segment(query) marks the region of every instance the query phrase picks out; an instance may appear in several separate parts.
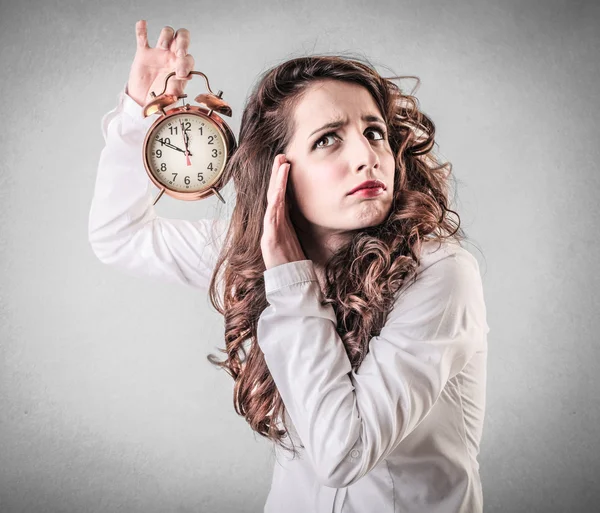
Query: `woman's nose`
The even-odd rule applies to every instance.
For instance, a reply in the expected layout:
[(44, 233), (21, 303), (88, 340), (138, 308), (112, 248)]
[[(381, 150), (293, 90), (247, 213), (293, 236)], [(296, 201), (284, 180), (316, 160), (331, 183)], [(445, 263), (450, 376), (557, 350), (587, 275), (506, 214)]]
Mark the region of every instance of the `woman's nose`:
[(369, 168), (376, 168), (379, 164), (379, 158), (377, 153), (373, 147), (371, 141), (363, 134), (359, 134), (355, 140), (351, 142), (353, 163), (353, 169), (359, 170), (366, 166)]

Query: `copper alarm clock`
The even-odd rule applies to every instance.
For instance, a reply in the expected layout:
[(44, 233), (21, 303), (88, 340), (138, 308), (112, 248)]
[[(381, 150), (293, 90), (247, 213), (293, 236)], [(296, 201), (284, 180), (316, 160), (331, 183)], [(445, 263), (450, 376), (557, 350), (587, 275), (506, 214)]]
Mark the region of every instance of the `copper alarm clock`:
[(227, 162), (237, 147), (235, 137), (229, 126), (219, 115), (231, 116), (231, 108), (222, 98), (222, 90), (215, 94), (211, 91), (207, 76), (197, 70), (189, 73), (204, 76), (209, 94), (199, 94), (195, 99), (199, 106), (187, 104), (166, 110), (165, 108), (188, 95), (165, 94), (168, 80), (177, 73), (173, 72), (166, 76), (164, 90), (157, 95), (151, 91), (152, 101), (143, 107), (144, 118), (156, 113), (162, 113), (150, 127), (143, 143), (143, 161), (150, 179), (160, 190), (153, 204), (157, 202), (164, 193), (176, 199), (190, 201), (203, 199), (214, 194), (224, 203), (226, 202), (218, 191), (226, 185), (223, 181), (223, 173)]

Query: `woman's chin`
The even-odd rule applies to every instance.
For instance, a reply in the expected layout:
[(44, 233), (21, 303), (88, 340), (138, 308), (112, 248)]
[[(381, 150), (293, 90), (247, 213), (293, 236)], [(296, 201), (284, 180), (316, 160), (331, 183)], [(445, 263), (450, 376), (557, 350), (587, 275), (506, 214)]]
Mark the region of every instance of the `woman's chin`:
[(366, 228), (372, 226), (377, 225), (383, 222), (387, 214), (382, 203), (378, 201), (364, 201), (359, 205), (354, 213), (355, 223), (357, 225), (356, 229)]

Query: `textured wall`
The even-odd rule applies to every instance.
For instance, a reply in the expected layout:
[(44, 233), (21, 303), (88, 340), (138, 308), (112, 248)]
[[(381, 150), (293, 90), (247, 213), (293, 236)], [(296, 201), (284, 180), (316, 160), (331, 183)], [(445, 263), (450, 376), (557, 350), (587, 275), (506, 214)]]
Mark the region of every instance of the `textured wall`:
[[(251, 6), (245, 2), (73, 1), (0, 1), (0, 86), (3, 100), (0, 153), (0, 512), (70, 512), (262, 511), (274, 463), (270, 447), (233, 412), (231, 379), (207, 363), (205, 355), (221, 347), (222, 322), (207, 300), (188, 288), (123, 275), (97, 261), (87, 241), (87, 220), (102, 141), (100, 117), (114, 106), (135, 52), (135, 21), (146, 18), (153, 46), (163, 25), (190, 28), (196, 68), (206, 73), (234, 110), (231, 125), (237, 135), (246, 94), (260, 71), (287, 58), (313, 52), (358, 52), (370, 58), (383, 74), (419, 75), (421, 108), (435, 121), (440, 152), (451, 162), (458, 181), (456, 205), (483, 273), (489, 326), (488, 410), (480, 457), (486, 513), (588, 511), (600, 501), (599, 408), (598, 292), (598, 213), (600, 4), (595, 1), (398, 1), (362, 2), (264, 1)], [(216, 199), (185, 204), (164, 196), (155, 208), (164, 217), (198, 218), (214, 214)], [(204, 93), (202, 80), (194, 79), (188, 89)]]

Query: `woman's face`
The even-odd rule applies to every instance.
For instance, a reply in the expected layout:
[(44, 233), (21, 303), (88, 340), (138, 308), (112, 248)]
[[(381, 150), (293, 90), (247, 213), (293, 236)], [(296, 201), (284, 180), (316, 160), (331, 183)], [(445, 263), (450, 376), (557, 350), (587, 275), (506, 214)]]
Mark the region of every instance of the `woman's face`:
[[(386, 126), (377, 105), (367, 90), (362, 86), (330, 79), (325, 79), (312, 84), (294, 110), (295, 132), (285, 152), (286, 157), (291, 164), (288, 181), (289, 194), (293, 196), (295, 203), (291, 210), (290, 215), (295, 224), (303, 231), (319, 237), (342, 233), (380, 224), (386, 217), (391, 207), (393, 197), (395, 160), (387, 139)], [(380, 180), (386, 187), (380, 194), (370, 196), (359, 193), (349, 195), (350, 191), (366, 180)], [(322, 126), (342, 118), (347, 123), (334, 128)], [(364, 121), (363, 116), (377, 116), (378, 121)]]

